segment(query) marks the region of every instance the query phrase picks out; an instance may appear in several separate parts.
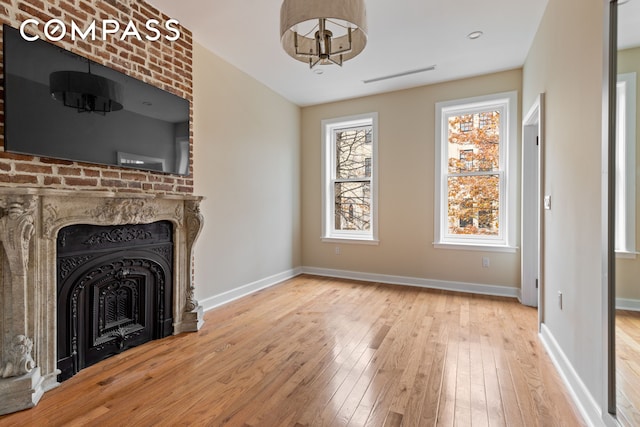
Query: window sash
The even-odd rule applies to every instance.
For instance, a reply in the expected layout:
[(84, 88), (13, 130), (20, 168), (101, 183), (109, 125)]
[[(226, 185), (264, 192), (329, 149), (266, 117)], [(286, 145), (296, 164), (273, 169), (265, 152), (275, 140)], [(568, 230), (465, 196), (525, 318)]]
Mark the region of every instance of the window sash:
[[(332, 199), (334, 204), (332, 213), (333, 217), (333, 232), (352, 234), (361, 234), (366, 235), (370, 234), (371, 224), (371, 182), (367, 180), (337, 180), (332, 183)], [(336, 223), (338, 218), (343, 216), (337, 210), (338, 205), (344, 204), (339, 202), (336, 192), (336, 188), (341, 184), (362, 184), (365, 186), (361, 189), (357, 188), (354, 190), (345, 190), (347, 191), (364, 192), (363, 197), (356, 194), (351, 197), (346, 197), (354, 202), (349, 203), (351, 209), (354, 205), (364, 205), (365, 207), (361, 213), (360, 219), (354, 218), (344, 218), (345, 223), (352, 223), (364, 222), (366, 226), (359, 229), (339, 228)], [(355, 214), (355, 209), (351, 210), (350, 208), (349, 215)]]
[[(444, 206), (445, 216), (446, 220), (442, 221), (442, 235), (446, 237), (446, 240), (450, 240), (459, 243), (467, 241), (479, 243), (485, 241), (493, 244), (504, 240), (504, 208), (505, 176), (503, 171), (498, 171), (486, 172), (478, 172), (454, 174), (447, 174), (444, 181), (445, 187), (444, 197), (446, 197), (446, 205)], [(499, 195), (497, 199), (498, 207), (498, 224), (499, 222), (498, 234), (494, 235), (488, 234), (471, 234), (451, 233), (449, 225), (451, 218), (449, 215), (450, 200), (448, 196), (449, 184), (450, 178), (467, 177), (482, 177), (485, 176), (497, 176), (498, 180), (498, 189)], [(483, 210), (478, 207), (478, 211)]]

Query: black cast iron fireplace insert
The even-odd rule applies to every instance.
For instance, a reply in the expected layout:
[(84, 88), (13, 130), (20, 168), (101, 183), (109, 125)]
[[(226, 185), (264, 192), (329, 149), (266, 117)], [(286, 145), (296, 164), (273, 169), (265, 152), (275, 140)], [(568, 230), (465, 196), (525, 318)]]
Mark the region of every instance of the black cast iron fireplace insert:
[(57, 381), (63, 381), (74, 375), (82, 369), (123, 351), (151, 340), (163, 338), (173, 333), (172, 303), (173, 227), (169, 221), (160, 221), (151, 224), (111, 226), (73, 225), (60, 229), (57, 240), (57, 350), (58, 368), (61, 372)]

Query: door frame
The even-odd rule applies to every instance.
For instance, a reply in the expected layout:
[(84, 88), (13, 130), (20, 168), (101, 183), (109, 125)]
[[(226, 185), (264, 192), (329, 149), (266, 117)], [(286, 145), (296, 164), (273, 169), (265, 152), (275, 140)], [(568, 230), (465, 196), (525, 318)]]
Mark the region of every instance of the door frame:
[(522, 182), (521, 205), (522, 209), (521, 250), (521, 302), (526, 305), (538, 307), (539, 326), (543, 321), (544, 305), (544, 204), (542, 198), (544, 186), (544, 93), (540, 93), (523, 119), (522, 130)]

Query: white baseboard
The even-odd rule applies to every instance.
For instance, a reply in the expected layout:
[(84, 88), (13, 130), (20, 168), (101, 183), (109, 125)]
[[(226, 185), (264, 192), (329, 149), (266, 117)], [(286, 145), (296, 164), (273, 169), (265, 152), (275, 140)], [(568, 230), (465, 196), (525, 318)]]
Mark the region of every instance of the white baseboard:
[(301, 269), (300, 267), (285, 271), (257, 281), (248, 284), (199, 301), (205, 311), (207, 311), (266, 288), (270, 287), (301, 274)]
[(270, 287), (301, 274), (309, 274), (322, 276), (398, 285), (419, 287), (488, 295), (518, 298), (520, 294), (520, 288), (508, 287), (460, 282), (442, 281), (412, 277), (388, 275), (311, 267), (298, 267), (248, 284), (199, 301), (203, 308), (207, 311), (266, 288)]
[(634, 311), (640, 311), (640, 300), (634, 299), (633, 299), (616, 298), (616, 309)]
[(420, 278), (369, 273), (357, 272), (345, 270), (328, 269), (313, 267), (302, 267), (302, 273), (322, 276), (374, 282), (397, 285), (412, 286), (435, 289), (506, 297), (518, 298), (520, 294), (520, 289), (513, 287), (490, 285), (461, 282), (444, 281)]
[(590, 426), (605, 426), (603, 419), (600, 407), (581, 379), (564, 353), (553, 335), (544, 323), (541, 326), (540, 337), (543, 344), (578, 409), (583, 417), (584, 421)]

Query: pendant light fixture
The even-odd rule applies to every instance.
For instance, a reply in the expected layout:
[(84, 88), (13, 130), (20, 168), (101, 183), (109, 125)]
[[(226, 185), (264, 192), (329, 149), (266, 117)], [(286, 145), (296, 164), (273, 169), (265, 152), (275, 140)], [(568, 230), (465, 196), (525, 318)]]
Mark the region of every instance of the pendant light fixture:
[(64, 106), (76, 109), (79, 112), (93, 112), (105, 115), (106, 113), (123, 109), (122, 100), (122, 86), (118, 83), (102, 76), (96, 75), (91, 73), (91, 61), (88, 59), (88, 72), (70, 71), (59, 71), (51, 73), (49, 77), (50, 83), (50, 91), (52, 98), (63, 103)]
[(359, 54), (366, 47), (367, 37), (366, 14), (364, 0), (284, 0), (281, 7), (280, 27), (281, 43), (286, 53), (295, 59), (308, 63), (311, 69), (318, 64), (322, 65), (335, 64), (340, 65)]

